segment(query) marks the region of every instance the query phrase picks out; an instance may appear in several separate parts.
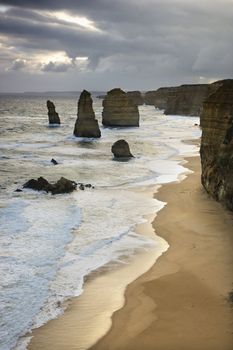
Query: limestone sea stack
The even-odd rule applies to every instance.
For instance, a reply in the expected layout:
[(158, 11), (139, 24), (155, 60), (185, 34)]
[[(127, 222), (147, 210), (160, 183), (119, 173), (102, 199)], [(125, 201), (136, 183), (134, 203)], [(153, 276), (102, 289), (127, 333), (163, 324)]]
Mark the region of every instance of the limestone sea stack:
[(138, 105), (137, 106), (145, 104), (144, 103), (143, 97), (140, 91), (129, 91), (126, 93), (128, 97), (132, 100), (133, 100), (134, 104)]
[(91, 95), (88, 91), (84, 90), (83, 90), (80, 96), (78, 103), (78, 109), (77, 118), (74, 129), (74, 135), (78, 137), (96, 138), (100, 138), (101, 136), (100, 128), (99, 127), (98, 122), (95, 118), (95, 114), (93, 108), (93, 102), (91, 96)]
[(117, 141), (112, 145), (112, 149), (111, 150), (115, 158), (128, 158), (126, 159), (133, 157), (133, 155), (131, 154), (128, 142), (123, 139), (121, 139)]
[(48, 100), (47, 103), (48, 112), (49, 124), (60, 124), (60, 119), (58, 113), (56, 112), (54, 103), (52, 101)]
[(137, 105), (134, 102), (124, 91), (119, 88), (116, 88), (109, 91), (103, 102), (102, 122), (104, 126), (129, 127), (139, 126), (139, 113)]
[(203, 105), (200, 122), (202, 129), (201, 149), (200, 149), (202, 169), (202, 183), (207, 192), (218, 201), (222, 202), (225, 206), (231, 210), (233, 210), (233, 79), (217, 82), (216, 87), (216, 91), (209, 95)]

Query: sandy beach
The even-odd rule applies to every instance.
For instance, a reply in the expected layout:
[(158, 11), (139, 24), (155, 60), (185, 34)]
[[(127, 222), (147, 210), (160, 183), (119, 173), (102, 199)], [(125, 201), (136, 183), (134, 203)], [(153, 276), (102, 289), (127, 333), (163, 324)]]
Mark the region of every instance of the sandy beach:
[(225, 210), (205, 193), (200, 184), (200, 157), (189, 158), (188, 168), (195, 171), (179, 184), (169, 184), (162, 187), (156, 197), (168, 203), (166, 207), (159, 213), (153, 224), (157, 234), (162, 236), (168, 241), (170, 248), (156, 263), (150, 271), (131, 284), (126, 292), (126, 299), (124, 307), (114, 314), (111, 330), (91, 350), (132, 350), (140, 349), (150, 350), (154, 349), (163, 350), (231, 350), (233, 346), (233, 336), (232, 332), (233, 314), (231, 305), (227, 299), (232, 287), (233, 256), (232, 252), (233, 242), (233, 222), (232, 214)]
[[(149, 271), (130, 284), (126, 291), (124, 301), (122, 289), (126, 284), (130, 274), (136, 279), (142, 265), (146, 264), (145, 272), (155, 257), (151, 254), (149, 258), (144, 255), (138, 256), (131, 264), (112, 270), (109, 274), (109, 268), (103, 273), (95, 275), (88, 281), (84, 292), (82, 296), (72, 301), (64, 315), (33, 332), (33, 337), (29, 347), (30, 350), (45, 349), (59, 350), (68, 349), (86, 349), (88, 344), (93, 344), (93, 339), (98, 339), (105, 333), (107, 334), (90, 349), (109, 350), (153, 349), (166, 350), (231, 350), (233, 346), (233, 339), (232, 328), (233, 317), (231, 305), (227, 298), (232, 289), (233, 245), (232, 225), (233, 221), (232, 214), (224, 209), (207, 195), (200, 184), (200, 157), (191, 157), (185, 166), (193, 171), (186, 179), (179, 183), (174, 183), (163, 185), (155, 195), (157, 199), (168, 203), (166, 207), (160, 211), (153, 223), (154, 231), (169, 243), (170, 247), (157, 261)], [(140, 226), (151, 236), (150, 224)], [(107, 287), (103, 296), (103, 286)], [(110, 318), (113, 312), (112, 325)]]

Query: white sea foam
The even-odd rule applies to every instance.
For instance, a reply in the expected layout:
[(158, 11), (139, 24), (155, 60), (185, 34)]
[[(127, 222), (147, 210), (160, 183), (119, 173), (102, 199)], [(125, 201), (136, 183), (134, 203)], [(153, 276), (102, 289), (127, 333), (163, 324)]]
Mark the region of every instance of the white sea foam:
[[(119, 263), (125, 262), (124, 256), (131, 256), (141, 249), (160, 249), (158, 241), (136, 234), (135, 226), (143, 221), (145, 215), (158, 212), (164, 204), (148, 196), (143, 189), (151, 189), (156, 185), (177, 180), (179, 175), (187, 171), (180, 157), (196, 153), (195, 146), (183, 144), (182, 139), (198, 138), (200, 131), (194, 125), (199, 119), (184, 117), (166, 117), (149, 105), (140, 107), (141, 121), (141, 128), (119, 129), (102, 128), (102, 139), (95, 141), (74, 138), (72, 134), (75, 117), (72, 118), (74, 100), (65, 99), (58, 100), (64, 119), (62, 128), (51, 129), (46, 127), (47, 119), (42, 117), (44, 108), (42, 102), (34, 111), (32, 106), (36, 103), (33, 99), (22, 102), (31, 111), (26, 118), (23, 111), (17, 111), (17, 104), (13, 103), (7, 108), (15, 107), (11, 114), (18, 113), (18, 125), (14, 128), (14, 118), (2, 119), (3, 136), (0, 141), (0, 148), (4, 154), (0, 161), (5, 170), (1, 176), (2, 184), (6, 188), (2, 195), (2, 203), (0, 221), (0, 263), (1, 273), (0, 308), (2, 316), (0, 323), (0, 349), (7, 350), (12, 348), (17, 344), (17, 350), (26, 348), (27, 338), (18, 339), (33, 327), (38, 327), (63, 311), (63, 301), (70, 297), (80, 295), (85, 287), (84, 282), (86, 276), (94, 270), (110, 262)], [(92, 183), (96, 188), (65, 195), (54, 196), (28, 191), (17, 193), (12, 191), (29, 178), (43, 176), (51, 180), (64, 176), (78, 182)], [(111, 144), (119, 138), (125, 138), (129, 143), (135, 158), (125, 163), (112, 162)], [(101, 102), (95, 99), (94, 104), (98, 117), (101, 113)], [(53, 166), (50, 162), (52, 157), (59, 161), (59, 166)]]

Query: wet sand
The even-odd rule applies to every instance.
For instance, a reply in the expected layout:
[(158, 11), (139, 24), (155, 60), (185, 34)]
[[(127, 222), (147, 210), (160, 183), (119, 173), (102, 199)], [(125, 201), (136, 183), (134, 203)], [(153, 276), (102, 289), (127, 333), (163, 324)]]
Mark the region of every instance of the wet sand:
[[(122, 257), (123, 263), (111, 263), (91, 273), (86, 280), (84, 291), (79, 297), (70, 299), (66, 311), (56, 319), (50, 321), (43, 326), (32, 331), (32, 338), (28, 348), (30, 350), (71, 350), (69, 349), (84, 350), (91, 346), (109, 330), (111, 326), (111, 318), (114, 312), (124, 306), (124, 295), (126, 287), (133, 281), (150, 269), (163, 251), (167, 250), (168, 246), (167, 241), (157, 236), (155, 249), (141, 250), (131, 257)], [(136, 233), (144, 235), (154, 240), (155, 236), (154, 230), (151, 224), (154, 218), (154, 214), (146, 217), (146, 222), (137, 226)], [(140, 189), (146, 196), (153, 197), (154, 190), (148, 190)], [(158, 206), (163, 207), (162, 202)]]
[(209, 197), (202, 188), (200, 182), (200, 157), (192, 157), (186, 166), (195, 172), (182, 181), (183, 182), (163, 185), (155, 197), (169, 204), (158, 215), (153, 224), (157, 234), (166, 239), (170, 246), (167, 252), (163, 254), (149, 271), (127, 287), (125, 305), (113, 315), (111, 330), (95, 345), (90, 349), (95, 350), (233, 350), (233, 309), (228, 299), (229, 292), (233, 290), (233, 215)]
[[(233, 290), (233, 216), (207, 195), (200, 185), (200, 157), (192, 157), (185, 166), (194, 171), (183, 182), (163, 185), (154, 197), (168, 203), (166, 207), (160, 211), (153, 224), (156, 233), (169, 243), (170, 248), (153, 264), (157, 257), (153, 252), (142, 252), (133, 259), (129, 265), (115, 266), (108, 266), (94, 274), (88, 280), (83, 294), (79, 297), (71, 300), (65, 314), (34, 331), (29, 350), (80, 350), (90, 348), (94, 350), (233, 350), (233, 336), (232, 332), (233, 316), (231, 305), (227, 299), (229, 292)], [(155, 234), (148, 223), (140, 226), (141, 233), (151, 236)], [(134, 280), (126, 289), (124, 300), (125, 286)], [(145, 275), (141, 274), (154, 265)]]

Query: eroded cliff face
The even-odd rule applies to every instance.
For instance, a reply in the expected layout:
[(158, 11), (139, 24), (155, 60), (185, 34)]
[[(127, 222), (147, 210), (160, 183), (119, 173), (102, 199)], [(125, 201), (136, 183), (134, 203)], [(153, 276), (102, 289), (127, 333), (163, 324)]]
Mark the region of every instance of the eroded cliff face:
[(116, 88), (109, 91), (103, 102), (102, 122), (104, 126), (115, 126), (124, 127), (139, 126), (139, 114), (138, 107), (131, 98), (129, 98), (127, 94), (122, 89)]
[(213, 84), (217, 90), (209, 95), (203, 105), (203, 109), (201, 115), (202, 136), (200, 154), (201, 154), (202, 174), (202, 183), (207, 192), (217, 200), (223, 203), (231, 210), (233, 210), (233, 79), (226, 80)]
[(156, 107), (164, 110), (164, 114), (169, 115), (183, 115), (196, 116), (200, 115), (203, 102), (208, 95), (211, 91), (212, 87), (208, 84), (194, 84), (192, 85), (183, 85), (175, 87), (168, 87), (160, 88), (155, 91), (149, 91), (145, 93), (145, 103)]
[(173, 90), (177, 88), (175, 87), (162, 87), (157, 90), (153, 91), (147, 91), (144, 96), (144, 100), (145, 104), (149, 105), (153, 105), (157, 108), (166, 110), (165, 109), (167, 108), (167, 102), (169, 94), (172, 93)]

